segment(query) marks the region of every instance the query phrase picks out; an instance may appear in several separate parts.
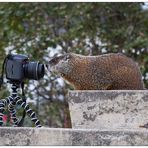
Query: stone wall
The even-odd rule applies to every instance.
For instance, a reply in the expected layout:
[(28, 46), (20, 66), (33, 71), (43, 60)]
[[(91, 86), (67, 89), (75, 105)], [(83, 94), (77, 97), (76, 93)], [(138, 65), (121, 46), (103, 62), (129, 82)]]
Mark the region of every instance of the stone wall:
[(41, 128), (34, 128), (28, 127), (24, 128), (18, 127), (0, 127), (0, 145), (22, 145), (20, 146), (29, 145), (36, 145), (40, 146), (47, 145), (63, 145), (61, 146), (70, 145), (97, 145), (101, 146), (105, 145), (107, 146), (116, 145), (127, 145), (125, 146), (134, 145), (148, 145), (148, 129), (138, 127), (141, 125), (148, 123), (148, 90), (140, 90), (138, 91), (70, 91), (68, 98), (72, 123), (72, 129), (52, 128), (43, 127)]

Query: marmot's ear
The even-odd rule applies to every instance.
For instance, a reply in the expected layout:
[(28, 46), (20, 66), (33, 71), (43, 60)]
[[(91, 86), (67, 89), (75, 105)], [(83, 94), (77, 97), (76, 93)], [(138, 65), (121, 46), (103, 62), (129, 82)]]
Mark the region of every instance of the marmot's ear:
[(70, 60), (70, 55), (69, 54), (65, 54), (63, 60), (67, 62)]

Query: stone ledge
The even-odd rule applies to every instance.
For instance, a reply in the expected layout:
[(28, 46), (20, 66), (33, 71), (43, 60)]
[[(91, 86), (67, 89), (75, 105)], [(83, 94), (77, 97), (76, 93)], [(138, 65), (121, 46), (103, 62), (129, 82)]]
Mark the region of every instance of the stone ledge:
[(72, 128), (76, 128), (76, 129), (80, 128), (87, 129), (104, 129), (129, 128), (127, 129), (134, 128), (138, 128), (140, 124), (141, 125), (146, 124), (148, 121), (148, 90), (106, 90), (108, 91), (89, 90), (83, 91), (69, 91), (68, 98), (69, 105), (72, 124)]
[(132, 129), (104, 130), (99, 130), (95, 129), (91, 130), (85, 129), (71, 129), (51, 128), (30, 128), (14, 127), (16, 128), (11, 127), (7, 128), (8, 127), (4, 127), (0, 128), (0, 145), (7, 146), (5, 145), (22, 146), (30, 145), (37, 146), (43, 146), (48, 145), (52, 146), (57, 145), (57, 146), (64, 145), (62, 146), (70, 145), (68, 146), (75, 145), (80, 145), (78, 146), (87, 145), (95, 145), (104, 146), (102, 145), (108, 146), (115, 145), (113, 146), (121, 145), (119, 146), (124, 145), (128, 146), (133, 145), (148, 145), (148, 130), (146, 129)]

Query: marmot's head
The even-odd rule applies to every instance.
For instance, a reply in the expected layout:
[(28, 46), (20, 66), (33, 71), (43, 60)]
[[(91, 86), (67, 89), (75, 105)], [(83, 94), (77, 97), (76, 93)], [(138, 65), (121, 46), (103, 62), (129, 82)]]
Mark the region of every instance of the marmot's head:
[(85, 81), (85, 78), (83, 72), (87, 66), (87, 62), (88, 61), (84, 60), (84, 56), (75, 54), (73, 53), (67, 53), (65, 54), (60, 56), (54, 57), (49, 61), (49, 68), (51, 72), (55, 72), (56, 73), (61, 75), (59, 76), (61, 76), (71, 84), (73, 85), (75, 89), (80, 89), (80, 88), (82, 81)]
[(60, 56), (54, 57), (49, 61), (49, 67), (52, 72), (56, 73), (61, 75), (61, 76), (66, 78), (70, 76), (73, 70), (74, 66), (74, 64), (73, 64), (75, 59), (74, 58), (72, 53), (67, 53), (65, 54)]

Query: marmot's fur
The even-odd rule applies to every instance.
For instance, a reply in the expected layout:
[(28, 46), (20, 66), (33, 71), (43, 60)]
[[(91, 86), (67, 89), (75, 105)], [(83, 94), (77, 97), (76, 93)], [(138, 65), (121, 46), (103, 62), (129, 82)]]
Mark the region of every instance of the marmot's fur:
[(144, 89), (144, 84), (142, 80), (142, 76), (139, 69), (138, 65), (131, 59), (122, 54), (119, 53), (115, 54), (116, 53), (107, 54), (96, 56), (86, 56), (70, 53), (68, 53), (58, 57), (55, 57), (49, 61), (50, 66), (51, 70), (53, 69), (57, 72), (62, 75), (61, 76), (73, 85), (75, 89), (80, 90), (140, 90)]

